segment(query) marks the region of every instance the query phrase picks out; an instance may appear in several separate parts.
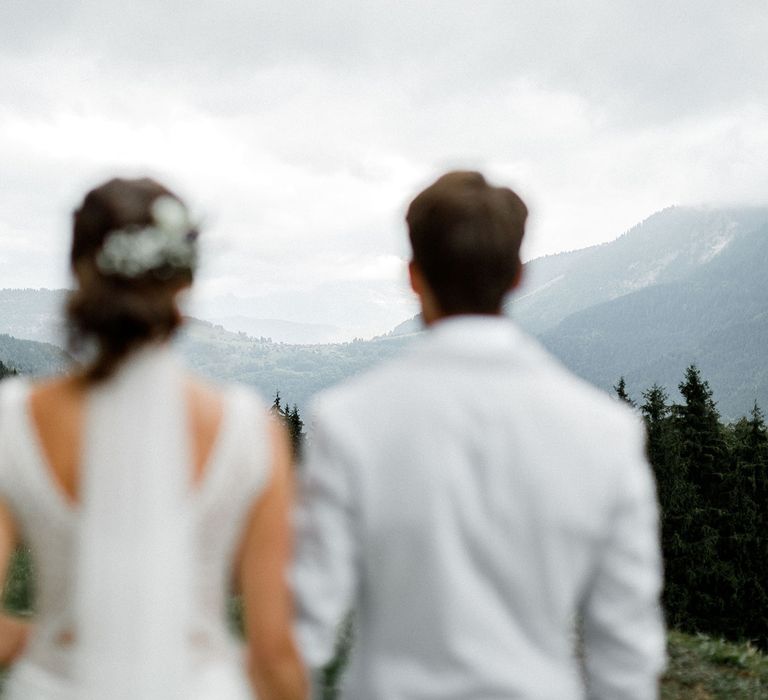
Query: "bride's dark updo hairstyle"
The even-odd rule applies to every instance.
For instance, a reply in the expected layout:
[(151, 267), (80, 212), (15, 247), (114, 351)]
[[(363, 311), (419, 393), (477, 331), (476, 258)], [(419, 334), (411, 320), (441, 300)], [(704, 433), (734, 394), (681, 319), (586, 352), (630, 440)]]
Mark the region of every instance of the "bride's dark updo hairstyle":
[[(70, 261), (78, 286), (69, 296), (66, 311), (69, 327), (70, 348), (76, 351), (93, 343), (96, 356), (85, 366), (85, 378), (90, 381), (100, 381), (112, 375), (127, 355), (144, 344), (169, 338), (182, 321), (176, 302), (177, 292), (192, 283), (194, 262), (171, 261), (127, 274), (106, 270), (101, 258), (105, 243), (116, 232), (123, 237), (137, 235), (156, 224), (155, 204), (160, 197), (184, 205), (175, 194), (153, 179), (113, 179), (87, 193), (81, 206), (75, 211)], [(183, 233), (189, 245), (193, 245), (197, 233), (191, 226)]]

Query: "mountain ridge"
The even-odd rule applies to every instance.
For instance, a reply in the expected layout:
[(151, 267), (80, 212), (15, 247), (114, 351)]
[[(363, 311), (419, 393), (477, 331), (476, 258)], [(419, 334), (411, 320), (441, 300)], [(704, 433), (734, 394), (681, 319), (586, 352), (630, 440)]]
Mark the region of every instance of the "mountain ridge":
[[(612, 242), (537, 259), (525, 264), (524, 285), (510, 298), (504, 309), (525, 329), (540, 339), (566, 366), (608, 392), (623, 374), (636, 398), (655, 382), (665, 385), (673, 399), (687, 364), (696, 363), (710, 382), (725, 418), (734, 419), (748, 412), (755, 398), (768, 409), (768, 380), (763, 359), (768, 338), (768, 286), (763, 284), (763, 270), (768, 262), (768, 208), (700, 208), (670, 207), (646, 218)], [(400, 351), (422, 328), (417, 315), (397, 325), (388, 333), (370, 341), (298, 345), (274, 342), (194, 321), (178, 341), (193, 367), (220, 379), (246, 381), (270, 396), (278, 388), (286, 400), (303, 406), (315, 392)], [(41, 310), (39, 318), (10, 313), (0, 290), (0, 334), (14, 323), (44, 339), (59, 322)], [(65, 290), (43, 290), (49, 303)], [(17, 297), (36, 293), (16, 290)]]

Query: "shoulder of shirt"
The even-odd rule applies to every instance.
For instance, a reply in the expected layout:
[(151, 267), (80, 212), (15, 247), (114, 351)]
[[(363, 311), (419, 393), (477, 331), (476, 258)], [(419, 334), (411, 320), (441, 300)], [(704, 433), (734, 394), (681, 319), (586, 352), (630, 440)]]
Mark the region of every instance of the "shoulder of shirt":
[(381, 363), (316, 394), (310, 402), (310, 413), (316, 416), (321, 415), (354, 413), (360, 406), (368, 404), (379, 392), (389, 385), (393, 377), (400, 374), (408, 369), (410, 354), (407, 350), (401, 354), (386, 360)]
[(521, 331), (522, 346), (521, 351), (530, 364), (532, 370), (542, 378), (544, 383), (557, 387), (561, 399), (568, 402), (574, 410), (578, 409), (599, 420), (606, 423), (606, 428), (617, 428), (624, 427), (635, 430), (644, 427), (639, 411), (631, 407), (580, 377), (569, 369), (537, 340)]
[[(607, 432), (614, 431), (617, 435), (629, 433), (644, 434), (644, 427), (639, 412), (633, 409), (576, 375), (565, 366), (533, 337), (517, 328), (517, 340), (519, 344), (515, 349), (515, 361), (522, 363), (524, 372), (529, 372), (532, 380), (540, 384), (541, 391), (544, 395), (551, 390), (558, 393), (552, 404), (553, 411), (559, 402), (568, 407), (567, 411), (586, 424), (599, 425)], [(357, 415), (377, 397), (387, 393), (391, 386), (410, 372), (414, 371), (414, 359), (419, 357), (419, 348), (413, 347), (407, 349), (401, 354), (317, 394), (311, 402), (311, 412), (314, 417), (352, 416)]]

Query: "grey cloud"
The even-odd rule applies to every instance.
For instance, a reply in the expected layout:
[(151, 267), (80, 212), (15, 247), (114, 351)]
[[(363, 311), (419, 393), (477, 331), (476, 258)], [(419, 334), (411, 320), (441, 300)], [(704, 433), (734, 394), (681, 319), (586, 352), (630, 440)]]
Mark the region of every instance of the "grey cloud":
[(335, 80), (374, 81), (393, 91), (405, 90), (411, 98), (443, 100), (447, 96), (498, 90), (515, 77), (524, 76), (549, 89), (573, 92), (616, 113), (618, 120), (667, 119), (704, 110), (718, 109), (725, 103), (766, 99), (768, 82), (761, 79), (768, 67), (768, 54), (764, 48), (768, 18), (761, 0), (735, 3), (687, 0), (676, 2), (597, 2), (565, 3), (548, 0), (525, 4), (494, 0), (468, 3), (457, 0), (336, 2), (222, 0), (216, 4), (143, 0), (127, 6), (111, 2), (63, 2), (11, 3), (5, 19), (6, 51), (51, 52), (65, 61), (74, 56), (92, 56), (104, 81), (110, 75), (117, 91), (121, 81), (155, 81), (172, 90), (220, 94), (230, 86), (259, 106), (260, 100), (248, 88), (258, 89), (260, 73), (274, 69), (311, 67), (311, 73), (326, 72)]
[[(20, 144), (0, 133), (4, 193), (0, 206), (0, 246), (10, 237), (49, 244), (35, 269), (24, 269), (30, 283), (45, 284), (62, 266), (55, 243), (65, 236), (70, 209), (85, 189), (116, 168), (147, 169), (169, 173), (210, 218), (210, 279), (257, 279), (275, 290), (301, 278), (313, 285), (311, 260), (323, 258), (317, 275), (326, 274), (336, 251), (356, 256), (406, 255), (401, 211), (410, 195), (443, 168), (483, 168), (516, 185), (533, 204), (531, 252), (546, 252), (605, 240), (665, 204), (706, 200), (754, 200), (764, 188), (768, 171), (754, 154), (765, 153), (768, 59), (764, 46), (768, 20), (764, 2), (590, 0), (583, 2), (480, 0), (348, 0), (332, 2), (221, 0), (215, 3), (139, 0), (127, 5), (111, 0), (30, 2), (6, 0), (0, 6), (0, 126), (26, 124), (29, 140)], [(136, 139), (136, 152), (110, 146), (126, 136)], [(56, 139), (72, 139), (77, 148), (60, 148)], [(3, 274), (14, 275), (13, 265), (4, 260)], [(38, 130), (48, 142), (35, 144)]]

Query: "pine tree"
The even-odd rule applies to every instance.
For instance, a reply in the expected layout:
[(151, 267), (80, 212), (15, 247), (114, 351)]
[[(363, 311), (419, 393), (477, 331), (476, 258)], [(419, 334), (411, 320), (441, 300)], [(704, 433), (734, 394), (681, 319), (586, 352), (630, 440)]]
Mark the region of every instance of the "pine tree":
[(695, 629), (720, 628), (712, 630), (726, 635), (730, 626), (728, 619), (738, 600), (738, 578), (734, 569), (731, 533), (730, 495), (727, 489), (726, 479), (731, 463), (711, 390), (695, 365), (689, 365), (679, 388), (685, 402), (673, 407), (680, 444), (681, 467), (691, 487), (691, 499), (686, 526), (681, 528), (682, 544), (697, 561), (692, 562), (684, 584), (688, 594), (686, 617)]
[(272, 405), (270, 409), (273, 415), (282, 416), (283, 414), (281, 406), (281, 400), (279, 390), (276, 390)]
[(695, 366), (691, 364), (679, 386), (684, 402), (670, 406), (664, 389), (656, 384), (643, 394), (644, 402), (640, 408), (646, 423), (648, 436), (648, 455), (655, 471), (660, 501), (665, 577), (664, 603), (668, 622), (673, 626), (689, 631), (699, 631), (739, 640), (750, 639), (768, 649), (768, 438), (763, 414), (756, 403), (749, 416), (730, 426), (721, 424), (711, 389)]
[(16, 370), (13, 368), (0, 361), (0, 379), (11, 376), (14, 376), (18, 374)]
[(665, 583), (663, 598), (669, 623), (685, 628), (689, 603), (689, 578), (691, 569), (696, 566), (695, 555), (688, 543), (692, 527), (692, 515), (695, 505), (695, 492), (689, 481), (680, 457), (680, 445), (666, 390), (655, 383), (651, 388), (643, 393), (644, 403), (640, 406), (646, 425), (648, 439), (647, 446), (648, 456), (655, 472), (661, 515), (661, 531), (662, 547), (665, 564)]
[(755, 401), (749, 419), (743, 418), (733, 426), (734, 444), (734, 470), (731, 478), (732, 486), (729, 490), (732, 495), (732, 520), (731, 545), (734, 555), (734, 563), (739, 581), (739, 605), (736, 611), (743, 625), (740, 636), (755, 640), (764, 648), (768, 648), (768, 531), (768, 447), (768, 437), (763, 413)]
[(626, 384), (624, 376), (621, 376), (617, 385), (614, 385), (613, 388), (616, 393), (618, 398), (633, 407), (636, 406), (635, 402), (630, 398), (626, 391)]
[(305, 437), (303, 420), (302, 420), (297, 406), (295, 403), (292, 408), (287, 404), (283, 406), (281, 398), (278, 390), (276, 390), (275, 397), (269, 411), (276, 417), (280, 419), (288, 432), (295, 461), (300, 457)]
[(291, 440), (294, 455), (297, 459), (301, 456), (305, 435), (303, 431), (304, 424), (301, 418), (297, 405), (295, 403), (289, 415), (286, 408), (287, 423)]

